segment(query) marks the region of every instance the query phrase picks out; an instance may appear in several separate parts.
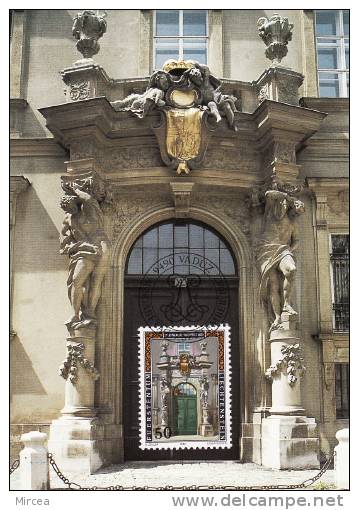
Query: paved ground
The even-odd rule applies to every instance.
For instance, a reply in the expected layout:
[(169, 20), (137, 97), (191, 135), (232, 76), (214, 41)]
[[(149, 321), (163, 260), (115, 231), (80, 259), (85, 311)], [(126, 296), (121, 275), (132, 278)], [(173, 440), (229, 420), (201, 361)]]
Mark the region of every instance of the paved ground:
[[(247, 486), (255, 485), (259, 486), (275, 484), (291, 484), (300, 483), (317, 474), (317, 470), (289, 471), (279, 471), (266, 468), (250, 463), (243, 464), (233, 461), (219, 461), (194, 463), (189, 461), (184, 463), (164, 462), (133, 462), (120, 465), (114, 465), (100, 470), (96, 474), (85, 476), (69, 476), (70, 480), (86, 487), (95, 485), (101, 487), (112, 485), (133, 486), (150, 486), (157, 487), (169, 485), (175, 487), (186, 485), (224, 485)], [(51, 476), (51, 487), (65, 488), (63, 483), (56, 475), (50, 466)], [(327, 484), (334, 484), (334, 470), (328, 470), (320, 480)], [(13, 490), (20, 489), (19, 482), (19, 468), (11, 476), (11, 486)]]

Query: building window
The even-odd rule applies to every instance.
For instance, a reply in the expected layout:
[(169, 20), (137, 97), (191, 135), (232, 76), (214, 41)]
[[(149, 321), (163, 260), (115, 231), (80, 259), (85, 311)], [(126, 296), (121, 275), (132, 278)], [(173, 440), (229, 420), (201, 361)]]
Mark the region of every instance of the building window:
[(333, 312), (333, 326), (335, 331), (348, 331), (349, 327), (349, 235), (345, 234), (339, 235), (331, 235), (331, 256), (332, 282)]
[(349, 10), (316, 10), (316, 38), (319, 88), (319, 95), (322, 97), (349, 97)]
[(178, 342), (177, 346), (178, 354), (185, 353), (191, 354), (192, 353), (191, 348), (191, 344), (188, 342)]
[(349, 419), (349, 363), (336, 363), (335, 366), (335, 384), (336, 406), (336, 419)]
[[(223, 275), (227, 276), (236, 275), (235, 262), (229, 247), (219, 235), (205, 226), (192, 222), (180, 222), (170, 221), (155, 226), (146, 231), (135, 243), (128, 257), (127, 270), (127, 275), (144, 274), (158, 270), (159, 275), (167, 276), (171, 274), (180, 275), (192, 274), (214, 276)], [(182, 260), (175, 258), (175, 254), (180, 254)], [(197, 254), (197, 262), (193, 264), (193, 259)]]
[(154, 13), (154, 67), (157, 69), (162, 68), (163, 64), (169, 59), (182, 60), (195, 60), (203, 64), (207, 64), (208, 30), (208, 10), (156, 10)]

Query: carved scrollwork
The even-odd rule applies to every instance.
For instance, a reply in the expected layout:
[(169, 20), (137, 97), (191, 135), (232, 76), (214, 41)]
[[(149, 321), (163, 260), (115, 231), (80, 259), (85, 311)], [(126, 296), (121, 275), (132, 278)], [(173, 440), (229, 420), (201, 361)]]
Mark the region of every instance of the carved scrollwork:
[(70, 88), (70, 92), (69, 92), (71, 100), (74, 101), (78, 101), (88, 99), (90, 95), (90, 83), (87, 81), (78, 81), (80, 82), (75, 82), (71, 83)]

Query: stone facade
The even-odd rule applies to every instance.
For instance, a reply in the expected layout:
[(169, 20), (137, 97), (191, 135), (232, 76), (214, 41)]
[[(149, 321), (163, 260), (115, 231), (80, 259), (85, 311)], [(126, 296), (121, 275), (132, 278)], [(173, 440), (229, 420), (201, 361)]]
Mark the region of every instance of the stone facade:
[[(271, 18), (273, 11), (209, 11), (209, 68), (222, 82), (222, 93), (236, 97), (236, 131), (223, 116), (211, 135), (199, 166), (179, 176), (163, 157), (163, 151), (153, 127), (159, 124), (160, 108), (152, 108), (144, 118), (111, 106), (131, 94), (144, 94), (152, 72), (152, 14), (151, 10), (107, 11), (107, 31), (100, 40), (101, 48), (95, 62), (88, 58), (73, 63), (79, 56), (69, 36), (76, 11), (13, 11), (11, 94), (11, 191), (12, 204), (11, 243), (12, 256), (11, 363), (11, 417), (15, 439), (30, 426), (42, 431), (50, 427), (51, 450), (62, 452), (64, 469), (74, 469), (70, 456), (76, 453), (76, 470), (93, 471), (102, 465), (123, 460), (122, 366), (124, 277), (126, 260), (133, 243), (149, 227), (164, 220), (189, 218), (207, 224), (227, 240), (237, 261), (239, 281), (239, 326), (241, 426), (238, 458), (278, 468), (317, 467), (319, 454), (327, 457), (335, 445), (335, 432), (345, 426), (335, 415), (335, 363), (349, 362), (348, 333), (333, 330), (329, 235), (348, 232), (348, 100), (317, 97), (313, 13), (309, 11), (278, 11), (294, 23), (293, 38), (283, 63), (269, 66), (257, 29), (257, 18)], [(58, 238), (64, 227), (64, 212), (60, 207), (61, 196), (74, 197), (78, 189), (77, 200), (91, 197), (95, 209), (101, 212), (101, 228), (111, 248), (107, 271), (98, 285), (101, 289), (96, 314), (96, 334), (90, 317), (81, 329), (72, 321), (67, 333), (63, 322), (74, 313), (74, 301), (67, 299), (68, 260), (59, 254)], [(295, 219), (300, 234), (292, 299), (298, 320), (281, 315), (282, 328), (274, 329), (271, 314), (260, 299), (261, 273), (256, 256), (269, 191), (278, 190), (290, 202), (303, 202), (304, 212)], [(265, 372), (283, 359), (277, 347), (281, 341), (291, 350), (299, 342), (306, 372), (294, 381), (289, 398), (286, 377), (271, 382), (266, 379)], [(289, 446), (300, 450), (302, 459), (283, 460), (282, 431), (295, 438)], [(70, 366), (75, 357), (77, 386), (71, 379)], [(66, 393), (57, 367), (66, 359), (61, 375), (66, 378)], [(95, 190), (94, 181), (106, 191), (102, 194)], [(77, 213), (65, 210), (73, 222)], [(278, 443), (274, 459), (271, 443)], [(56, 36), (57, 46), (50, 41)]]

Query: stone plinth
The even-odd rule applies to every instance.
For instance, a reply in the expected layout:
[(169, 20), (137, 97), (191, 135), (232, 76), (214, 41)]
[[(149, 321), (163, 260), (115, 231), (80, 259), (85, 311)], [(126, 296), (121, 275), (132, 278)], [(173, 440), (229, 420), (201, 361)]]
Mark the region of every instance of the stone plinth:
[(314, 418), (309, 418), (302, 416), (284, 416), (274, 415), (263, 420), (262, 425), (262, 464), (267, 467), (278, 469), (315, 469), (319, 468), (319, 440), (317, 436), (317, 426)]
[(297, 329), (297, 316), (282, 312), (281, 323), (278, 328), (272, 331), (270, 335), (271, 353), (271, 367), (266, 371), (266, 376), (272, 380), (272, 406), (269, 410), (270, 416), (262, 421), (262, 464), (267, 467), (279, 469), (312, 469), (319, 468), (319, 440), (317, 434), (317, 426), (314, 418), (305, 417), (305, 410), (302, 406), (301, 399), (300, 379), (303, 375), (305, 368), (302, 362), (299, 333)]
[(72, 67), (64, 69), (61, 73), (64, 82), (66, 86), (66, 100), (69, 102), (84, 100), (102, 96), (106, 96), (107, 88), (109, 84), (109, 79), (104, 69), (93, 61), (93, 59), (83, 59), (76, 62)]
[(93, 473), (101, 467), (105, 462), (103, 455), (104, 435), (104, 430), (103, 426), (99, 424), (96, 418), (82, 418), (77, 419), (64, 416), (57, 420), (53, 421), (50, 427), (50, 436), (48, 444), (49, 451), (53, 454), (56, 462), (65, 473), (69, 472), (73, 473), (78, 472)]
[[(285, 366), (284, 369), (278, 371), (272, 378), (272, 405), (269, 410), (271, 415), (304, 415), (304, 409), (301, 404), (301, 399), (300, 378), (299, 373), (296, 375), (297, 379), (294, 384), (289, 384), (288, 379), (288, 375)], [(281, 329), (277, 329), (271, 332), (270, 338), (271, 350), (271, 365), (273, 366), (283, 358), (282, 349), (283, 346), (293, 346), (299, 344), (300, 340), (296, 328), (296, 321), (294, 316), (289, 316), (286, 314), (282, 314), (282, 320)]]
[(95, 380), (100, 376), (94, 366), (95, 354), (95, 327), (78, 327), (78, 329), (70, 329), (70, 335), (67, 340), (68, 355), (60, 369), (60, 374), (66, 379), (65, 394), (65, 405), (62, 411), (62, 418), (53, 421), (50, 427), (49, 450), (53, 455), (61, 468), (69, 472), (77, 472), (81, 471), (92, 473), (101, 467), (104, 463), (103, 447), (105, 438), (103, 425), (101, 425), (96, 417), (97, 412), (94, 405)]
[(266, 69), (255, 83), (258, 93), (258, 101), (260, 103), (267, 99), (293, 105), (299, 105), (299, 88), (302, 84), (304, 77), (303, 75), (285, 67), (278, 65), (272, 65), (270, 68)]

